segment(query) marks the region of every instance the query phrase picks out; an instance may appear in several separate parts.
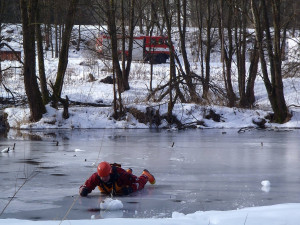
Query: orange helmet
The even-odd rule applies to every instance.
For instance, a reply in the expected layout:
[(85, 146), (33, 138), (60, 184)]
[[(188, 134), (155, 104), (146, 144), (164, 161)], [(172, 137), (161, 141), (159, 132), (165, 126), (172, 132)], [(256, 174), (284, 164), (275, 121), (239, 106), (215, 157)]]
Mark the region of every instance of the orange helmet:
[(98, 167), (97, 168), (98, 175), (101, 177), (105, 177), (109, 175), (111, 173), (111, 169), (112, 169), (110, 164), (109, 163), (104, 161), (104, 162), (99, 163)]

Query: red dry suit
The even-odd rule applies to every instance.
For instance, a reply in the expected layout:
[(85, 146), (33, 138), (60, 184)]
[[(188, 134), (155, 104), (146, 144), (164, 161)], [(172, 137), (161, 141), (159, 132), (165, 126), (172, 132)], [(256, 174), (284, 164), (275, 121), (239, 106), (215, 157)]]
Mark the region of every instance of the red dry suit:
[(87, 180), (86, 181), (84, 185), (80, 187), (80, 194), (81, 196), (85, 196), (89, 193), (91, 193), (98, 185), (98, 187), (101, 192), (102, 193), (106, 194), (121, 195), (126, 195), (136, 191), (139, 190), (143, 189), (148, 180), (148, 176), (142, 175), (139, 177), (127, 172), (123, 169), (119, 167), (113, 166), (112, 167), (112, 171), (110, 174), (110, 178), (108, 182), (105, 182), (101, 180), (97, 172), (96, 172)]

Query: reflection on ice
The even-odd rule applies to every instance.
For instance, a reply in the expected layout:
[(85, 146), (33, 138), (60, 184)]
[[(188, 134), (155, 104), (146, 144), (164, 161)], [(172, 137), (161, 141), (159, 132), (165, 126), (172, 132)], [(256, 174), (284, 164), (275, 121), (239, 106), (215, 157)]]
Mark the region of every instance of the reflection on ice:
[(104, 219), (111, 218), (122, 218), (123, 216), (123, 210), (116, 210), (112, 211), (106, 210), (100, 210), (100, 217)]
[(270, 192), (271, 187), (269, 186), (262, 186), (261, 190), (265, 192)]

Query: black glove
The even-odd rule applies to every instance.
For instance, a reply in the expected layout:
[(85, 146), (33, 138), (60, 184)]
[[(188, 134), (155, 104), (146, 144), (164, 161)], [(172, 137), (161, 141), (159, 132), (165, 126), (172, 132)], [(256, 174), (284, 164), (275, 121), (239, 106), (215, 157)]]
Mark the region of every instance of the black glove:
[(85, 197), (88, 195), (89, 191), (85, 186), (81, 186), (79, 190), (79, 192), (80, 196)]
[(130, 187), (123, 187), (122, 190), (123, 195), (127, 195), (133, 192), (133, 189)]

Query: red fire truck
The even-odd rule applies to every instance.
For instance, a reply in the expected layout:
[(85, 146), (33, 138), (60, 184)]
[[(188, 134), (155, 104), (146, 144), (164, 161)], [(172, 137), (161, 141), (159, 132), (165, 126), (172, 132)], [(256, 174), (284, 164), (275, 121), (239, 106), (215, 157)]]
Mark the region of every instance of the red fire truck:
[[(151, 62), (156, 64), (165, 63), (168, 58), (170, 53), (169, 50), (168, 41), (167, 37), (159, 36), (152, 36), (150, 39), (150, 36), (141, 36), (137, 37), (134, 37), (133, 44), (132, 60), (138, 61)], [(96, 41), (96, 49), (99, 54), (103, 57), (111, 58), (111, 43), (109, 35), (99, 35)], [(118, 48), (120, 55), (121, 53), (122, 39), (118, 37)], [(128, 43), (129, 39), (126, 37), (125, 44), (125, 54), (128, 55)]]

